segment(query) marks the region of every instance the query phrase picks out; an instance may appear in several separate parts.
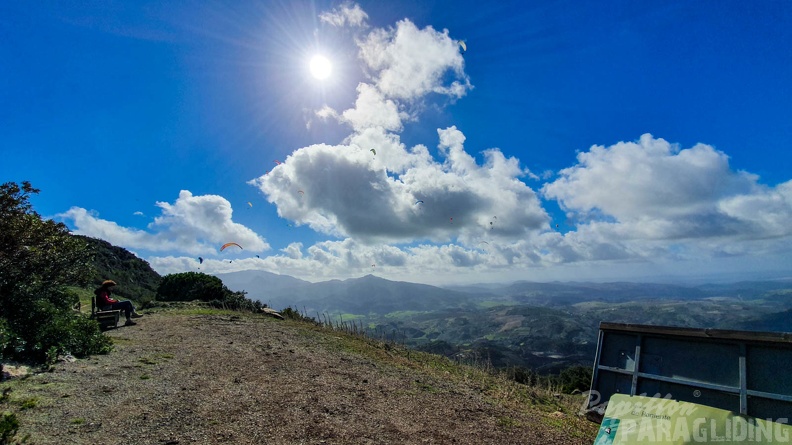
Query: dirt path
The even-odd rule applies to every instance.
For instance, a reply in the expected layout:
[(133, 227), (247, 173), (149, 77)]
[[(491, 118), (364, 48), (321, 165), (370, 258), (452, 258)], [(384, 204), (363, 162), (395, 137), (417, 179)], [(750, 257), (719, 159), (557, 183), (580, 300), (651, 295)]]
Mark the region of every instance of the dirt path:
[(267, 318), (224, 315), (181, 315), (163, 313), (144, 316), (138, 326), (121, 328), (107, 332), (116, 340), (116, 351), (108, 355), (57, 364), (52, 372), (35, 375), (23, 381), (1, 384), (13, 388), (6, 403), (17, 408), (29, 400), (27, 409), (16, 410), (21, 426), (16, 438), (28, 437), (25, 443), (44, 444), (286, 444), (591, 444), (597, 431), (594, 425), (573, 416), (533, 409), (507, 408), (508, 404), (494, 403), (492, 395), (475, 382), (460, 382), (459, 377), (410, 366), (403, 358), (387, 359), (389, 351), (369, 346), (356, 351), (347, 337), (319, 331), (303, 323), (285, 322)]

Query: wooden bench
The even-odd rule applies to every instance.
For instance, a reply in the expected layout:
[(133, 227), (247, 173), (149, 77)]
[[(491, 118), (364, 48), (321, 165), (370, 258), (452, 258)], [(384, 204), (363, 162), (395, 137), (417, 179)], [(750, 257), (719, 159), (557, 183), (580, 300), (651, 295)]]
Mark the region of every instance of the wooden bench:
[(122, 310), (101, 310), (96, 303), (96, 297), (91, 297), (91, 319), (94, 319), (98, 321), (102, 330), (112, 327), (116, 329), (120, 318)]

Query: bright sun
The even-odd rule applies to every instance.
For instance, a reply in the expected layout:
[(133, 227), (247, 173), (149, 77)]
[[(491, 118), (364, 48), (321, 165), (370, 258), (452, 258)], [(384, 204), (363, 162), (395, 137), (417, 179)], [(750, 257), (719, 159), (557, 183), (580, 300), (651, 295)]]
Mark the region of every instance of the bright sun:
[(321, 80), (325, 79), (330, 76), (332, 70), (332, 66), (329, 60), (325, 57), (321, 55), (315, 55), (310, 61), (310, 70), (312, 75), (317, 79)]

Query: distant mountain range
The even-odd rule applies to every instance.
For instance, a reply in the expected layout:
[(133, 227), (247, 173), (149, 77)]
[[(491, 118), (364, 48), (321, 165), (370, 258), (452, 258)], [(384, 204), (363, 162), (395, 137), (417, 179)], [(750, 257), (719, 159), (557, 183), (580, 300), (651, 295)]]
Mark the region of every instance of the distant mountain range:
[[(312, 283), (289, 276), (260, 271), (243, 271), (217, 275), (230, 290), (247, 292), (247, 297), (279, 310), (290, 307), (316, 319), (335, 323), (354, 322), (372, 335), (402, 342), (409, 346), (446, 355), (458, 360), (485, 361), (496, 366), (528, 366), (539, 371), (552, 372), (574, 364), (590, 365), (593, 361), (599, 323), (603, 321), (701, 328), (777, 331), (792, 332), (792, 280), (746, 281), (728, 284), (681, 285), (649, 283), (527, 282), (442, 287), (388, 280), (371, 275), (360, 278)], [(119, 282), (119, 296), (142, 301), (153, 299), (161, 278), (148, 264), (127, 250), (93, 238), (81, 237), (93, 250), (94, 286), (109, 278)]]
[(760, 281), (746, 281), (729, 284), (709, 284), (692, 286), (650, 283), (619, 282), (601, 283), (586, 282), (548, 283), (522, 281), (509, 284), (489, 284), (442, 287), (383, 279), (372, 275), (344, 280), (334, 280), (312, 283), (289, 276), (262, 271), (242, 271), (215, 275), (231, 290), (247, 292), (249, 298), (256, 299), (277, 309), (288, 307), (320, 312), (385, 313), (396, 311), (431, 311), (440, 309), (474, 307), (483, 302), (490, 304), (521, 304), (556, 307), (588, 302), (601, 302), (620, 303), (644, 300), (699, 300), (708, 298), (725, 297), (740, 299), (755, 299), (769, 292), (792, 289), (792, 280)]
[(651, 283), (616, 282), (612, 283), (553, 283), (519, 282), (501, 285), (487, 284), (467, 286), (440, 287), (388, 280), (370, 275), (361, 278), (311, 283), (287, 276), (258, 271), (216, 275), (232, 290), (248, 292), (247, 297), (259, 300), (276, 309), (291, 307), (317, 319), (354, 322), (369, 329), (371, 334), (395, 339), (413, 347), (457, 358), (489, 362), (496, 366), (528, 366), (541, 371), (553, 372), (573, 364), (589, 365), (593, 361), (600, 321), (705, 328), (792, 331), (792, 280), (765, 281), (689, 286)]
[(343, 280), (333, 280), (316, 283), (311, 283), (288, 276), (259, 271), (243, 271), (217, 275), (230, 290), (247, 292), (247, 298), (256, 299), (276, 309), (288, 307), (306, 311), (309, 315), (318, 312), (367, 314), (372, 313), (383, 314), (399, 311), (431, 311), (450, 308), (476, 308), (474, 296), (468, 293), (428, 285), (405, 282), (390, 281), (370, 275), (360, 278)]

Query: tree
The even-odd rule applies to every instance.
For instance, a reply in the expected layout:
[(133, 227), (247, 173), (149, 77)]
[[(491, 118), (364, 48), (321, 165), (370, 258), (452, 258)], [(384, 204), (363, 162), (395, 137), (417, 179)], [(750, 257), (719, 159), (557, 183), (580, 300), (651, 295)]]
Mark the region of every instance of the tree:
[(167, 275), (162, 278), (158, 287), (156, 299), (160, 301), (187, 301), (198, 300), (211, 303), (214, 307), (223, 307), (228, 309), (256, 311), (262, 307), (261, 303), (245, 298), (245, 292), (234, 292), (228, 289), (219, 278), (202, 273), (194, 272), (186, 272)]
[(64, 224), (42, 219), (33, 209), (29, 201), (31, 195), (40, 193), (25, 180), (21, 185), (11, 182), (0, 185), (0, 344), (1, 352), (18, 358), (42, 362), (54, 354), (68, 352), (79, 356), (109, 351), (111, 341), (101, 334), (97, 324), (83, 316), (76, 316), (70, 307), (79, 300), (77, 295), (67, 289), (66, 284), (85, 283), (90, 273), (90, 256), (85, 243), (72, 236)]
[(225, 287), (220, 279), (214, 276), (196, 272), (187, 272), (183, 273), (170, 274), (163, 277), (157, 290), (156, 299), (160, 301), (186, 301), (199, 300), (204, 301), (223, 300), (226, 293), (230, 291)]

